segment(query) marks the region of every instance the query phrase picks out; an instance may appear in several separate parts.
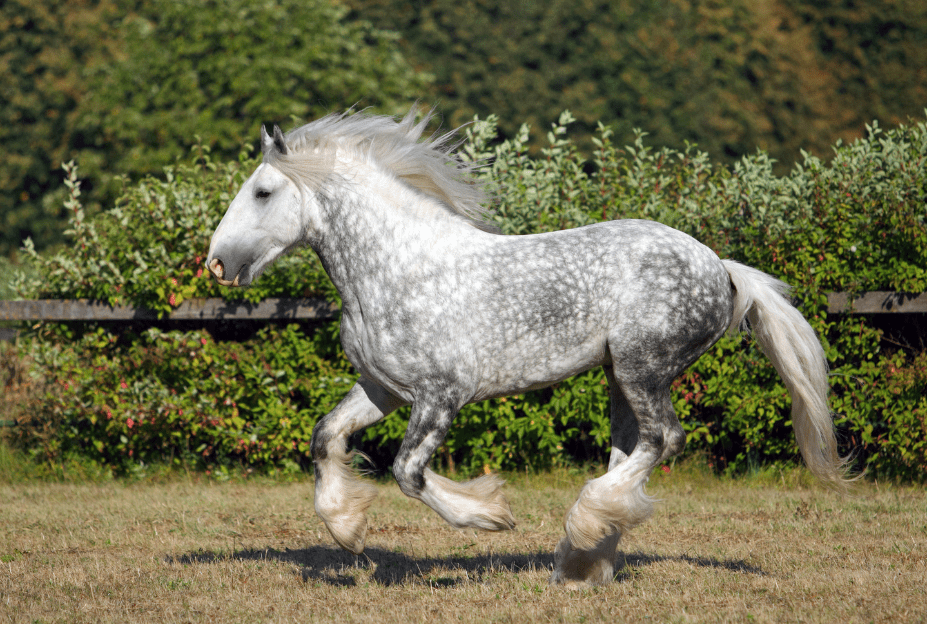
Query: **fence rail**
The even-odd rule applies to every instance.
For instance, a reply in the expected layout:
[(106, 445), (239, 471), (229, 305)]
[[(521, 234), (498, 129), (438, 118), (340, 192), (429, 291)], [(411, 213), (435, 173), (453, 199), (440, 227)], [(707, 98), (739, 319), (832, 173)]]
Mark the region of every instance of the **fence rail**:
[[(339, 310), (337, 306), (321, 298), (269, 298), (256, 303), (209, 298), (185, 300), (168, 315), (163, 316), (160, 320), (179, 321), (236, 320), (330, 320), (336, 317)], [(79, 299), (66, 300), (0, 301), (0, 321), (159, 321), (158, 313), (142, 307), (111, 305), (104, 302)]]
[[(325, 321), (337, 318), (339, 307), (321, 298), (269, 298), (257, 303), (210, 298), (185, 300), (169, 314), (160, 318), (156, 312), (145, 308), (132, 306), (113, 306), (103, 302), (83, 299), (65, 300), (0, 301), (0, 321), (84, 321), (122, 322), (141, 321), (197, 321), (242, 320), (266, 321), (291, 319)], [(892, 314), (927, 313), (927, 293), (903, 293), (888, 291), (874, 291), (855, 295), (840, 292), (828, 293), (828, 312), (834, 314)], [(16, 329), (0, 328), (0, 339), (10, 339), (16, 335)]]
[(927, 313), (927, 293), (905, 293), (889, 291), (871, 291), (854, 296), (851, 294), (838, 292), (828, 293), (828, 312), (834, 314), (846, 313), (853, 314), (888, 314), (911, 313)]

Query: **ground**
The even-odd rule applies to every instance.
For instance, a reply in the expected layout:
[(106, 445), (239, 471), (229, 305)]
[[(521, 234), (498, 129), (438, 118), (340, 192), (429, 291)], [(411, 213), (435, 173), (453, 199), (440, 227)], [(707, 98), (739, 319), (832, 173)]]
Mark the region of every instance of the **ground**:
[(717, 478), (696, 467), (682, 466), (653, 476), (648, 491), (661, 499), (653, 518), (624, 539), (616, 580), (610, 586), (571, 591), (546, 585), (565, 513), (589, 474), (573, 470), (540, 475), (509, 475), (505, 489), (519, 524), (514, 531), (492, 534), (453, 530), (425, 506), (404, 498), (390, 481), (377, 484), (381, 495), (372, 506), (366, 553), (356, 557), (337, 548), (312, 510), (312, 481), (235, 480), (222, 483), (199, 476), (97, 483), (24, 482), (0, 484), (0, 622), (403, 622), (626, 622), (630, 621), (727, 622), (927, 622), (927, 497), (923, 488), (864, 482), (848, 497), (815, 485), (804, 472), (771, 470), (744, 480)]

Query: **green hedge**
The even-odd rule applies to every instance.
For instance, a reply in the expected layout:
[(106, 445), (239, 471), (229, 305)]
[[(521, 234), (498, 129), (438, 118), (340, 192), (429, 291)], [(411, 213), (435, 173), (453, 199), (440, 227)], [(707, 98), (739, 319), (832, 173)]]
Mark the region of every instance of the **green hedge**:
[[(716, 166), (692, 145), (683, 151), (651, 148), (641, 134), (633, 145), (618, 149), (603, 126), (588, 163), (568, 138), (569, 112), (548, 133), (549, 146), (537, 157), (529, 156), (527, 126), (514, 139), (491, 148), (495, 119), (469, 127), (466, 158), (494, 158), (480, 173), (495, 181), (499, 224), (505, 233), (540, 232), (614, 218), (652, 218), (689, 232), (719, 252), (790, 281), (800, 308), (822, 337), (831, 366), (832, 404), (844, 443), (874, 475), (920, 480), (927, 469), (927, 351), (887, 343), (868, 317), (826, 316), (825, 291), (927, 290), (927, 123), (883, 131), (874, 125), (866, 139), (837, 147), (829, 163), (809, 156), (786, 177), (773, 176), (771, 161), (762, 151), (730, 168)], [(50, 387), (10, 431), (17, 444), (50, 461), (76, 452), (122, 472), (145, 463), (170, 461), (211, 468), (306, 465), (311, 426), (347, 391), (356, 376), (337, 344), (337, 322), (314, 329), (298, 325), (269, 326), (244, 341), (217, 341), (205, 331), (111, 331), (91, 325), (44, 324), (24, 336), (18, 345)], [(237, 162), (216, 163), (202, 150), (191, 164), (125, 188), (115, 207), (90, 221), (82, 214), (76, 168), (67, 166), (73, 247), (52, 256), (30, 253), (41, 280), (19, 279), (16, 287), (28, 297), (86, 297), (146, 305), (165, 313), (189, 296), (247, 297), (322, 295), (338, 301), (313, 252), (304, 250), (280, 261), (247, 291), (220, 289), (201, 273), (209, 236), (241, 182), (256, 164), (244, 154)], [(600, 371), (591, 371), (552, 388), (465, 407), (438, 453), (438, 461), (463, 471), (534, 468), (606, 459), (608, 444), (608, 390)], [(795, 461), (797, 453), (789, 420), (789, 396), (770, 365), (748, 338), (724, 338), (674, 383), (673, 402), (690, 437), (686, 453), (704, 453), (716, 469), (739, 472), (760, 464)], [(407, 412), (401, 411), (358, 436), (355, 442), (383, 468), (402, 439)]]

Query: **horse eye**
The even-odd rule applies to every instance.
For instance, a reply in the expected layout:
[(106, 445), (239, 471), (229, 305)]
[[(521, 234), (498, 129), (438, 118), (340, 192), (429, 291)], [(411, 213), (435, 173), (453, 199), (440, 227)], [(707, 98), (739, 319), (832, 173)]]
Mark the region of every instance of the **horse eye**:
[(268, 198), (271, 194), (271, 192), (267, 190), (261, 189), (260, 189), (256, 191), (255, 196), (258, 199), (264, 199)]

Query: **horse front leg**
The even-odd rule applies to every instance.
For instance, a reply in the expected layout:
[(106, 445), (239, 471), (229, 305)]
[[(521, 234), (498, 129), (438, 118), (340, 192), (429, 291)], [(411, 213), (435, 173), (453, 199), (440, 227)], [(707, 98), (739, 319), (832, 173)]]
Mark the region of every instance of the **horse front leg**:
[(389, 394), (382, 387), (362, 377), (338, 405), (318, 422), (314, 428), (311, 443), (311, 452), (315, 467), (315, 490), (314, 503), (316, 511), (337, 543), (343, 548), (359, 555), (364, 548), (367, 527), (366, 512), (376, 495), (376, 488), (358, 478), (349, 464), (355, 453), (347, 451), (347, 442), (350, 435), (380, 420), (388, 414), (404, 404), (401, 400)]
[(510, 507), (501, 490), (504, 481), (493, 475), (486, 475), (470, 481), (459, 483), (435, 474), (427, 466), (433, 454), (443, 441), (459, 406), (453, 400), (417, 400), (413, 405), (407, 432), (393, 466), (393, 473), (402, 492), (408, 496), (424, 502), (454, 528), (476, 528), (491, 531), (514, 529), (515, 523)]

